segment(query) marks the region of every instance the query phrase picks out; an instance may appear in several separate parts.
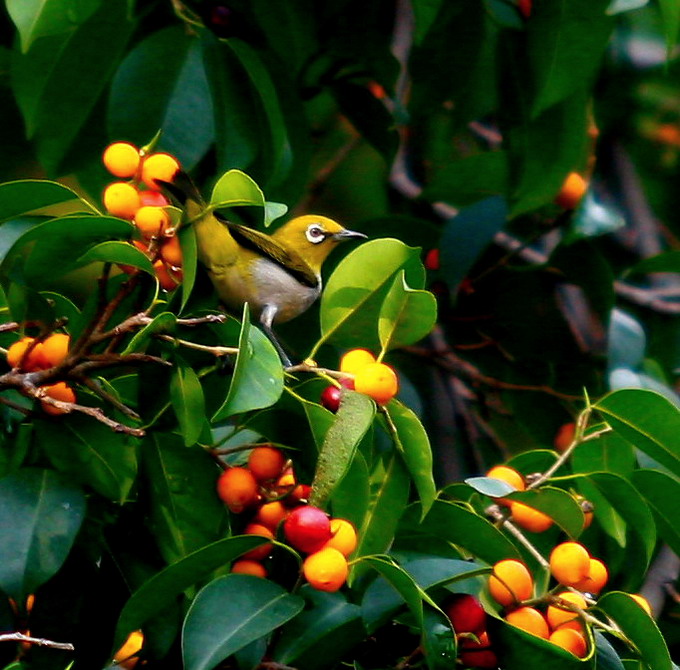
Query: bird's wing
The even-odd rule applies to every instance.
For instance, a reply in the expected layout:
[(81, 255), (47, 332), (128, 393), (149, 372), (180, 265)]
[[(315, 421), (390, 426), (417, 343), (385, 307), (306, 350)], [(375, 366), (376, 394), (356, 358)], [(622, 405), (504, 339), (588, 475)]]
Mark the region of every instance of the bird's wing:
[(319, 284), (319, 278), (305, 261), (295, 251), (287, 249), (270, 236), (248, 227), (227, 221), (221, 217), (217, 218), (227, 226), (237, 243), (264, 256), (290, 273), (300, 283), (311, 288), (317, 288)]

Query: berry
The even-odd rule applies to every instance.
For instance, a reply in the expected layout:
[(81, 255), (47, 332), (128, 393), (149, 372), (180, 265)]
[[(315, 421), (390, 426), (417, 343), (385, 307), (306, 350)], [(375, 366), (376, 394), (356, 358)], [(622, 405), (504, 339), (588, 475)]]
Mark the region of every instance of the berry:
[(161, 235), (169, 224), (169, 217), (165, 210), (159, 207), (149, 206), (142, 206), (137, 211), (134, 217), (134, 224), (144, 238), (149, 239)]
[(129, 220), (133, 219), (141, 204), (139, 193), (135, 187), (130, 184), (123, 182), (116, 182), (111, 184), (105, 189), (103, 197), (104, 205), (108, 212), (114, 216)]
[(571, 541), (559, 544), (551, 552), (549, 561), (551, 572), (557, 581), (566, 586), (573, 586), (581, 582), (588, 575), (590, 566), (590, 557), (585, 547), (579, 543)]
[(357, 535), (355, 527), (348, 521), (344, 519), (335, 518), (330, 520), (330, 526), (331, 538), (325, 543), (324, 547), (332, 547), (338, 550), (346, 557), (350, 555), (355, 549), (357, 545)]
[[(265, 559), (271, 553), (273, 546), (270, 542), (257, 547), (244, 554), (242, 558), (246, 559), (258, 561)], [(273, 534), (271, 530), (263, 525), (256, 523), (252, 523), (247, 525), (244, 530), (244, 534), (251, 534), (264, 537), (269, 539), (273, 539)]]
[(506, 615), (506, 621), (512, 625), (522, 629), (529, 633), (545, 639), (549, 639), (549, 629), (548, 624), (542, 613), (534, 608), (525, 606), (512, 611)]
[(142, 167), (142, 180), (149, 189), (156, 190), (160, 190), (160, 185), (156, 183), (156, 179), (168, 182), (172, 182), (175, 175), (180, 168), (179, 164), (174, 157), (166, 153), (156, 153), (145, 158)]
[(139, 150), (132, 144), (124, 142), (117, 142), (109, 145), (105, 150), (103, 156), (103, 162), (108, 171), (117, 177), (126, 178), (133, 177), (136, 173), (139, 166), (140, 160)]
[(21, 364), (21, 369), (29, 372), (49, 367), (46, 363), (42, 349), (42, 343), (37, 343), (23, 361), (25, 352), (34, 340), (32, 337), (24, 337), (11, 345), (7, 352), (7, 362), (13, 368), (18, 368)]
[(511, 501), (510, 506), (513, 521), (522, 528), (529, 531), (539, 533), (548, 530), (553, 524), (553, 520), (547, 515), (523, 503)]
[[(580, 620), (577, 614), (573, 611), (561, 608), (559, 605), (550, 605), (547, 610), (546, 616), (550, 626), (554, 629), (561, 627), (572, 628), (576, 630), (581, 630), (581, 625)], [(578, 594), (570, 591), (567, 591), (556, 594), (559, 598), (582, 609), (587, 609), (587, 604), (584, 598)]]
[(356, 374), (360, 370), (376, 362), (375, 356), (369, 351), (361, 348), (351, 350), (342, 356), (340, 363), (340, 371), (349, 374)]
[(468, 638), (462, 638), (460, 642), (460, 648), (459, 659), (464, 666), (493, 669), (497, 668), (499, 664), (499, 660), (494, 652), (490, 647), (487, 633), (483, 632), (478, 637), (479, 642)]
[(321, 405), (328, 410), (334, 413), (338, 411), (340, 405), (342, 394), (341, 389), (333, 385), (329, 385), (321, 394), (320, 399)]
[(382, 405), (386, 403), (396, 395), (398, 390), (398, 381), (397, 376), (393, 369), (385, 364), (381, 363), (373, 363), (360, 369), (355, 375), (354, 383), (356, 391), (369, 396), (377, 403)]
[(558, 194), (555, 199), (555, 203), (559, 206), (565, 209), (574, 209), (579, 203), (583, 197), (587, 189), (587, 183), (581, 175), (575, 172), (571, 172), (567, 176)]
[(161, 192), (150, 190), (140, 191), (140, 200), (142, 206), (166, 207), (170, 204), (167, 198), (166, 198)]
[(564, 452), (569, 447), (573, 440), (575, 432), (575, 422), (570, 422), (562, 425), (558, 430), (553, 441), (553, 445), (558, 452)]
[(489, 580), (489, 590), (492, 597), (500, 604), (504, 606), (509, 606), (530, 598), (533, 593), (533, 579), (529, 571), (523, 563), (514, 559), (507, 559), (497, 562), (493, 567), (493, 573)]
[(598, 594), (604, 587), (608, 580), (608, 571), (604, 563), (598, 559), (589, 558), (589, 568), (587, 576), (582, 580), (575, 584), (574, 588), (587, 593)]
[(153, 263), (154, 271), (157, 279), (162, 289), (168, 292), (173, 291), (181, 282), (181, 272), (175, 280), (175, 276), (170, 271), (165, 263), (159, 259)]
[(163, 261), (170, 266), (181, 267), (183, 259), (182, 251), (177, 234), (164, 239), (160, 247), (160, 255)]
[(137, 663), (139, 659), (135, 656), (142, 649), (144, 642), (144, 635), (140, 630), (131, 632), (126, 641), (119, 650), (115, 653), (114, 658), (119, 667), (131, 670)]
[(288, 497), (291, 503), (295, 504), (306, 503), (309, 499), (311, 495), (311, 486), (306, 484), (298, 484), (293, 490)]
[(248, 467), (255, 478), (260, 481), (272, 480), (280, 475), (284, 468), (286, 459), (282, 451), (272, 446), (265, 445), (254, 448), (249, 454), (248, 463)]
[(266, 578), (267, 574), (267, 571), (263, 565), (258, 561), (247, 559), (241, 559), (233, 562), (230, 572), (237, 574), (246, 574), (262, 578)]
[(223, 472), (220, 476), (217, 483), (217, 493), (220, 498), (229, 508), (233, 513), (239, 513), (248, 507), (254, 506), (259, 501), (259, 494), (257, 482), (250, 471), (245, 468), (239, 467), (231, 467)]
[(531, 16), (533, 0), (518, 0), (518, 9), (525, 19), (527, 19)]
[(318, 590), (329, 592), (337, 591), (345, 582), (348, 574), (348, 564), (341, 552), (332, 547), (325, 547), (308, 556), (303, 563), (302, 569), (305, 577), (312, 587)]
[(273, 532), (276, 530), (280, 522), (284, 520), (288, 515), (288, 511), (281, 501), (276, 500), (262, 505), (257, 512), (253, 520), (255, 522), (264, 526)]
[(440, 252), (438, 248), (433, 248), (428, 251), (425, 257), (424, 262), (424, 267), (428, 270), (435, 271), (440, 269)]
[(454, 630), (457, 634), (464, 633), (473, 633), (478, 635), (484, 631), (486, 627), (486, 613), (482, 607), (478, 599), (471, 595), (467, 594), (456, 594), (446, 601), (443, 609), (449, 618)]
[[(503, 481), (511, 486), (518, 491), (524, 491), (526, 487), (523, 476), (516, 470), (508, 466), (500, 465), (492, 467), (486, 474), (487, 477)], [(499, 498), (495, 500), (499, 505), (510, 506), (510, 500), (503, 498)]]
[(549, 641), (559, 646), (580, 658), (586, 656), (587, 652), (587, 643), (584, 637), (579, 631), (568, 628), (560, 628), (552, 633), (549, 638)]
[(295, 508), (284, 522), (284, 533), (289, 543), (295, 548), (306, 553), (312, 553), (319, 550), (331, 537), (331, 530), (329, 518), (321, 509), (310, 505), (306, 505)]
[(55, 333), (46, 338), (42, 343), (42, 355), (48, 368), (58, 365), (63, 362), (67, 355), (70, 342), (70, 336), (62, 333)]
[[(59, 401), (75, 403), (76, 399), (76, 395), (69, 385), (64, 382), (59, 382), (54, 384), (41, 387), (44, 391), (45, 395)], [(55, 416), (67, 413), (67, 411), (42, 401), (41, 404), (43, 411), (50, 415)]]

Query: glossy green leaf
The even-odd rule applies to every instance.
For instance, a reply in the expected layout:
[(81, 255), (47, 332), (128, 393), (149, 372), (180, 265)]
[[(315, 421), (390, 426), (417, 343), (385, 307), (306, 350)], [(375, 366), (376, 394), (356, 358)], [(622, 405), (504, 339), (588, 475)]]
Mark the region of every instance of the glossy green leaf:
[(156, 334), (174, 334), (177, 318), (172, 312), (162, 312), (154, 317), (152, 321), (141, 329), (136, 332), (124, 350), (123, 354), (144, 351), (149, 343)]
[(624, 670), (624, 666), (617, 652), (607, 638), (595, 629), (594, 634), (596, 661), (596, 667), (600, 670)]
[(277, 662), (288, 666), (308, 668), (312, 670), (331, 667), (347, 652), (365, 637), (365, 630), (361, 620), (361, 607), (348, 602), (343, 593), (327, 593), (316, 591), (310, 587), (304, 590), (309, 606), (284, 627), (272, 655)]
[(667, 48), (669, 53), (676, 44), (678, 40), (678, 35), (680, 31), (680, 6), (673, 0), (659, 0), (659, 4), (663, 20), (663, 25)]
[(517, 491), (511, 484), (493, 477), (480, 476), (465, 479), (465, 483), (481, 494), (494, 498), (506, 496)]
[(53, 471), (27, 467), (0, 479), (0, 503), (5, 519), (12, 522), (3, 524), (0, 533), (0, 586), (5, 594), (20, 602), (57, 572), (67, 557), (85, 516), (86, 500), (81, 490)]
[(457, 652), (456, 638), (449, 619), (440, 609), (426, 604), (423, 610), (423, 620), (421, 630), (422, 645), (426, 663), (429, 670), (449, 670), (455, 664)]
[(182, 255), (182, 282), (181, 286), (182, 296), (180, 311), (184, 309), (191, 296), (195, 284), (198, 264), (197, 257), (197, 245), (196, 230), (195, 226), (181, 226), (178, 233)]
[(675, 514), (677, 501), (680, 500), (680, 484), (677, 479), (671, 477), (663, 472), (645, 469), (640, 469), (632, 473), (631, 480), (633, 484), (649, 504), (653, 511), (659, 535), (676, 553), (680, 553), (680, 532), (677, 527), (677, 518)]
[(59, 183), (45, 180), (20, 180), (0, 184), (0, 222), (15, 218), (33, 211), (76, 200), (80, 200), (83, 210), (94, 211), (91, 205), (81, 198), (71, 189)]
[(153, 431), (144, 441), (142, 451), (143, 470), (150, 504), (150, 528), (167, 563), (174, 563), (203, 547), (220, 539), (228, 525), (228, 515), (225, 507), (215, 494), (217, 475), (214, 460), (201, 448), (186, 448), (178, 436)]
[(583, 530), (584, 520), (584, 515), (579, 505), (572, 495), (562, 489), (544, 486), (537, 490), (519, 492), (512, 496), (512, 500), (517, 500), (548, 515), (569, 535), (573, 538), (578, 537)]
[(593, 406), (617, 433), (629, 442), (675, 473), (680, 475), (680, 411), (668, 400), (656, 392), (637, 389), (622, 389), (608, 394)]
[(369, 241), (354, 249), (338, 266), (329, 279), (321, 299), (321, 320), (322, 336), (310, 355), (314, 356), (323, 342), (332, 341), (345, 347), (360, 346), (377, 349), (379, 345), (378, 332), (379, 315), (383, 302), (395, 279), (401, 271), (406, 271), (406, 282), (418, 289), (422, 287), (424, 274), (417, 250), (409, 247), (397, 240), (388, 238)]
[(213, 112), (210, 93), (202, 58), (200, 41), (178, 26), (173, 26), (152, 33), (135, 45), (125, 58), (114, 77), (108, 102), (108, 123), (110, 136), (117, 138), (123, 138), (140, 146), (147, 144), (160, 129), (162, 133), (156, 150), (169, 152), (179, 160), (185, 170), (191, 169), (208, 151), (214, 140)]
[(609, 592), (598, 600), (597, 607), (611, 617), (621, 630), (635, 645), (639, 651), (642, 659), (648, 667), (657, 670), (672, 670), (672, 662), (664, 639), (655, 622), (629, 594), (618, 592)]
[(201, 590), (191, 605), (185, 620), (182, 635), (183, 658), (186, 670), (211, 670), (235, 652), (261, 637), (270, 633), (291, 619), (301, 611), (304, 605), (303, 598), (292, 595), (273, 582), (248, 575), (231, 574), (214, 580)]
[(418, 494), (422, 508), (423, 517), (425, 516), (431, 507), (436, 497), (436, 488), (432, 472), (433, 464), (432, 452), (428, 436), (422, 424), (416, 414), (410, 409), (398, 401), (394, 400), (387, 406), (386, 411), (394, 431), (392, 435), (396, 446), (404, 461)]
[(239, 351), (229, 392), (224, 403), (215, 413), (212, 420), (219, 421), (238, 413), (270, 406), (278, 400), (283, 390), (283, 369), (279, 355), (269, 339), (257, 328), (250, 324), (248, 307), (246, 303), (244, 307), (242, 326), (239, 341)]
[(444, 539), (462, 548), (490, 564), (506, 558), (520, 558), (517, 549), (493, 524), (465, 507), (441, 500), (436, 500), (421, 524), (417, 522), (421, 515), (418, 504), (411, 505), (402, 518), (402, 528)]
[(173, 370), (170, 383), (170, 396), (174, 411), (179, 423), (180, 428), (186, 447), (195, 444), (203, 429), (206, 420), (205, 413), (205, 398), (199, 378), (193, 368), (181, 361), (177, 361)]
[(571, 464), (573, 472), (584, 473), (603, 471), (609, 471), (625, 477), (629, 476), (635, 466), (635, 454), (632, 445), (625, 440), (618, 434), (612, 432), (601, 435), (597, 440), (593, 440), (580, 444), (574, 452), (571, 458)]
[(23, 52), (28, 51), (33, 41), (43, 36), (57, 34), (71, 30), (88, 18), (97, 8), (101, 4), (101, 0), (7, 0), (6, 4), (7, 10), (19, 32)]
[(323, 508), (336, 487), (348, 471), (358, 444), (371, 426), (375, 413), (375, 404), (366, 395), (350, 391), (343, 391), (342, 398), (339, 409), (335, 416), (335, 420), (328, 430), (317, 461), (316, 471), (312, 486), (311, 504), (318, 506)]
[(96, 262), (118, 263), (139, 268), (154, 276), (154, 271), (153, 266), (148, 256), (132, 245), (126, 242), (110, 241), (101, 243), (87, 250), (84, 254), (74, 261), (73, 267), (76, 268)]
[(118, 649), (126, 639), (129, 633), (140, 628), (151, 619), (170, 605), (187, 589), (196, 583), (209, 577), (216, 569), (221, 568), (237, 557), (258, 546), (267, 542), (266, 538), (250, 535), (225, 538), (196, 551), (157, 573), (134, 592), (123, 608), (117, 624), (114, 640), (113, 649)]
[(433, 294), (425, 290), (413, 290), (406, 283), (403, 270), (396, 277), (383, 302), (380, 312), (378, 324), (378, 330), (382, 353), (392, 349), (412, 344), (422, 339), (432, 330), (437, 318), (437, 304)]
[(64, 420), (53, 421), (41, 420), (35, 422), (36, 437), (54, 467), (67, 474), (75, 481), (96, 491), (110, 500), (121, 503), (126, 500), (137, 474), (137, 439), (121, 433), (117, 433), (90, 417), (81, 414), (73, 413)]
[(357, 450), (346, 474), (335, 488), (331, 497), (331, 507), (333, 511), (333, 516), (349, 520), (358, 528), (362, 527), (366, 510), (368, 509), (370, 496), (368, 467), (365, 459), (361, 452)]
[(255, 181), (245, 173), (240, 170), (233, 169), (222, 175), (215, 185), (212, 192), (210, 200), (210, 204), (217, 208), (224, 208), (236, 206), (252, 206), (265, 207), (265, 200), (263, 192)]

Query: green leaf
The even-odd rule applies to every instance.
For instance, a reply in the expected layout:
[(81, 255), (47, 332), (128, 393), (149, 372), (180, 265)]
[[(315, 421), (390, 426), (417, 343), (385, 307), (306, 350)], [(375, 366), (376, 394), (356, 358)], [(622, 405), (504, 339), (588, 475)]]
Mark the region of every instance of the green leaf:
[(190, 170), (208, 151), (214, 141), (213, 109), (202, 57), (200, 41), (178, 25), (154, 32), (140, 42), (128, 53), (114, 77), (108, 102), (108, 118), (109, 134), (116, 138), (123, 138), (140, 146), (145, 145), (160, 129), (162, 133), (156, 149), (171, 153), (179, 160), (184, 170)]
[[(129, 19), (127, 0), (106, 0), (88, 19), (67, 35), (37, 40), (25, 55), (17, 54), (12, 64), (12, 84), (30, 135), (36, 145), (38, 157), (49, 173), (57, 173), (68, 152), (77, 141), (82, 130), (100, 99), (125, 49), (135, 26)], [(53, 0), (53, 6), (64, 4)]]
[(279, 399), (283, 390), (283, 369), (279, 355), (269, 339), (257, 328), (251, 326), (247, 303), (244, 307), (242, 326), (239, 338), (239, 351), (237, 355), (234, 372), (229, 392), (222, 406), (215, 413), (211, 421), (216, 422), (238, 413), (271, 406)]
[(675, 514), (677, 501), (680, 494), (680, 482), (660, 471), (641, 469), (632, 473), (631, 480), (633, 484), (649, 504), (654, 514), (659, 535), (676, 553), (680, 554), (680, 533), (677, 527), (677, 518)]
[(156, 334), (174, 334), (177, 318), (172, 312), (162, 312), (154, 317), (152, 321), (141, 329), (133, 336), (123, 352), (123, 355), (135, 352), (144, 351), (149, 343)]
[(428, 30), (435, 20), (438, 12), (442, 4), (442, 0), (416, 0), (413, 4), (413, 10), (415, 21), (415, 31), (414, 40), (416, 44), (420, 43), (425, 36)]
[(206, 422), (205, 409), (205, 400), (203, 390), (197, 374), (191, 367), (179, 359), (173, 369), (170, 385), (170, 396), (174, 411), (179, 423), (181, 432), (186, 446), (194, 445), (199, 437)]
[(172, 563), (184, 558), (198, 549), (218, 540), (228, 526), (228, 516), (224, 506), (215, 494), (217, 476), (214, 460), (201, 448), (187, 449), (178, 437), (167, 433), (153, 432), (144, 442), (142, 452), (144, 472), (151, 509), (150, 524), (153, 534), (166, 561)]
[(113, 650), (118, 649), (131, 632), (140, 628), (151, 619), (173, 603), (187, 589), (199, 581), (208, 578), (214, 570), (222, 567), (239, 556), (267, 542), (267, 538), (251, 535), (225, 538), (196, 551), (157, 573), (134, 592), (123, 608), (118, 621), (114, 638)]
[(492, 477), (480, 476), (465, 479), (465, 483), (483, 495), (494, 498), (498, 498), (506, 496), (517, 491), (517, 489), (507, 482)]
[(678, 475), (680, 475), (680, 442), (677, 437), (680, 433), (680, 410), (662, 395), (652, 391), (636, 389), (621, 389), (608, 394), (593, 406), (612, 428), (626, 440)]
[(233, 169), (222, 175), (215, 185), (211, 194), (210, 203), (215, 208), (224, 208), (236, 206), (252, 206), (265, 207), (265, 200), (263, 192), (255, 181), (241, 170)]
[(282, 634), (275, 647), (272, 656), (277, 662), (288, 666), (303, 667), (310, 670), (331, 667), (366, 636), (361, 620), (361, 607), (348, 602), (344, 594), (319, 592), (309, 587), (302, 590), (308, 601), (308, 607), (299, 614), (282, 629)]
[(642, 274), (658, 272), (680, 272), (680, 251), (665, 252), (646, 258), (632, 266), (627, 273), (632, 275), (637, 274)]
[(607, 9), (607, 15), (613, 15), (641, 8), (649, 4), (649, 0), (611, 0), (610, 4)]
[(349, 520), (358, 528), (362, 527), (366, 511), (368, 509), (370, 496), (368, 467), (366, 461), (361, 452), (357, 450), (346, 474), (333, 491), (331, 498), (331, 507), (333, 516)]
[(680, 6), (673, 0), (659, 0), (659, 4), (663, 21), (663, 25), (667, 48), (669, 55), (672, 48), (676, 45), (678, 38), (678, 34), (680, 30)]
[(67, 557), (85, 516), (86, 500), (81, 490), (52, 471), (35, 468), (26, 468), (0, 479), (0, 504), (5, 520), (12, 523), (3, 523), (0, 535), (0, 586), (3, 592), (20, 603), (57, 572)]
[(134, 246), (125, 242), (109, 241), (98, 244), (90, 249), (73, 262), (73, 268), (84, 266), (96, 262), (102, 262), (123, 264), (139, 268), (153, 276), (155, 275), (153, 266), (148, 256)]
[(301, 597), (292, 595), (273, 582), (248, 575), (233, 574), (213, 580), (198, 593), (187, 614), (182, 633), (183, 658), (186, 670), (211, 670), (222, 661), (246, 645), (275, 630), (300, 612), (305, 604)]
[(596, 660), (596, 667), (599, 670), (625, 670), (624, 666), (619, 656), (613, 646), (603, 634), (596, 630), (594, 632)]
[(315, 476), (312, 485), (311, 504), (318, 506), (323, 508), (336, 487), (348, 471), (358, 445), (372, 424), (375, 414), (375, 405), (366, 395), (344, 390), (339, 409), (335, 416), (335, 420), (328, 431), (318, 457)]
[(0, 221), (6, 221), (34, 211), (74, 200), (78, 200), (83, 203), (84, 209), (94, 211), (93, 207), (85, 200), (81, 198), (71, 189), (59, 183), (45, 180), (21, 180), (0, 184)]
[(382, 304), (379, 316), (378, 330), (382, 354), (391, 349), (413, 344), (426, 336), (432, 329), (437, 319), (437, 304), (433, 294), (425, 290), (412, 290), (405, 281), (405, 273), (402, 271), (397, 275)]
[(436, 497), (436, 488), (432, 472), (433, 464), (432, 452), (428, 436), (422, 424), (416, 414), (400, 402), (392, 400), (385, 410), (395, 430), (393, 434), (395, 444), (405, 463), (419, 496), (424, 517), (430, 509)]
[(76, 27), (84, 21), (98, 8), (102, 0), (6, 0), (7, 11), (19, 32), (23, 53), (27, 52), (35, 40), (41, 37), (66, 32)]
[(449, 670), (455, 666), (457, 651), (456, 639), (449, 619), (440, 609), (425, 605), (423, 612), (423, 620), (421, 630), (422, 645), (425, 658), (429, 670)]
[(546, 514), (572, 538), (578, 537), (583, 530), (584, 522), (584, 515), (578, 503), (570, 493), (561, 489), (543, 485), (540, 489), (516, 493), (510, 499), (519, 501)]
[(635, 466), (635, 455), (632, 445), (618, 434), (612, 432), (603, 434), (597, 439), (580, 444), (574, 452), (571, 458), (571, 465), (574, 473), (587, 473), (601, 471), (608, 471), (626, 477), (630, 475)]
[(137, 439), (120, 433), (115, 433), (108, 427), (84, 415), (73, 414), (59, 421), (36, 420), (35, 425), (36, 438), (55, 468), (67, 474), (82, 485), (93, 489), (110, 500), (121, 503), (126, 500), (137, 474)]
[(623, 632), (633, 643), (639, 651), (642, 659), (648, 667), (654, 670), (672, 670), (673, 665), (664, 639), (655, 622), (630, 595), (622, 592), (609, 592), (598, 600), (597, 607), (611, 617)]
[(424, 280), (424, 271), (420, 263), (418, 251), (397, 240), (387, 238), (366, 242), (351, 252), (337, 267), (329, 279), (321, 299), (321, 322), (322, 336), (311, 353), (312, 358), (323, 343), (330, 340), (344, 347), (360, 346), (378, 349), (378, 323), (382, 304), (396, 277), (401, 271), (406, 270), (406, 281), (416, 288), (421, 288)]

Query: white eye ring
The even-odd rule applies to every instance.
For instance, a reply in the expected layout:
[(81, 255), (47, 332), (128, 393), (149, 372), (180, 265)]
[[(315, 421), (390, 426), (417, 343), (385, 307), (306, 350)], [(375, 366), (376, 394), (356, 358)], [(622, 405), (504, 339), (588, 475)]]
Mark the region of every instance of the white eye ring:
[(309, 242), (313, 244), (317, 244), (323, 242), (326, 237), (325, 232), (321, 226), (317, 224), (311, 224), (307, 229), (305, 233), (306, 237)]

